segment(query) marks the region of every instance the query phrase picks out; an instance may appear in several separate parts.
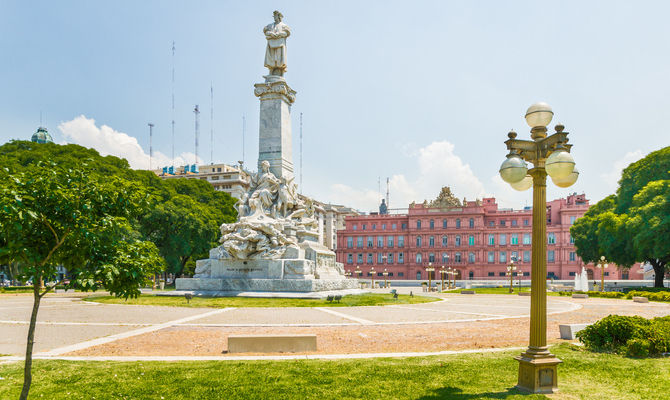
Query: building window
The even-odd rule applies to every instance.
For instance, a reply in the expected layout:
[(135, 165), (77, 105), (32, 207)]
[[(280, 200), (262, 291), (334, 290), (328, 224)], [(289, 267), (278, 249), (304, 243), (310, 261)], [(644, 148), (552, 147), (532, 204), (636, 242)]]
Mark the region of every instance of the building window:
[(404, 247), (404, 236), (398, 236), (398, 247), (400, 248)]
[(404, 272), (399, 272), (397, 273), (398, 277), (403, 277), (404, 276)]
[(430, 229), (434, 229), (435, 226), (434, 221), (432, 218), (429, 223)]
[(506, 221), (504, 220), (500, 220), (499, 222), (500, 226), (504, 226), (506, 225)]
[(610, 273), (606, 271), (605, 274), (605, 276), (609, 276), (610, 274)]
[(488, 258), (487, 256), (488, 263), (494, 263), (495, 261), (495, 252), (490, 251), (489, 253), (488, 251)]
[(555, 262), (555, 251), (553, 250), (549, 250), (547, 256), (547, 261), (550, 262)]
[(362, 230), (366, 230), (366, 224), (362, 224)]
[(394, 257), (393, 253), (388, 253), (388, 264), (393, 264), (394, 262)]
[(525, 226), (529, 226), (529, 219), (524, 219), (523, 221), (523, 225)]
[(460, 235), (456, 235), (455, 240), (455, 246), (461, 246), (461, 237)]
[(416, 263), (418, 264), (422, 263), (422, 255), (421, 253), (417, 253), (416, 256)]
[(377, 246), (378, 248), (382, 248), (384, 244), (384, 237), (382, 236), (378, 236), (377, 239)]
[(347, 248), (353, 248), (353, 237), (348, 237), (346, 238), (347, 242)]
[(526, 245), (530, 245), (531, 243), (531, 234), (529, 233), (524, 233), (523, 238), (523, 244)]
[(446, 229), (447, 227), (447, 219), (443, 219), (442, 224), (443, 225), (443, 229)]
[(382, 224), (382, 230), (386, 230), (386, 224)]
[(407, 228), (407, 224), (406, 223), (402, 223), (401, 225), (401, 229), (404, 230), (408, 229)]
[(363, 239), (365, 239), (361, 236), (360, 236), (358, 237), (357, 238), (357, 248), (363, 248)]
[(622, 272), (621, 275), (621, 279), (624, 280), (628, 280), (629, 278), (629, 273), (627, 272)]
[(363, 255), (362, 253), (358, 253), (357, 256), (357, 263), (362, 264), (363, 262)]
[(576, 253), (574, 252), (570, 252), (569, 255), (569, 261), (573, 262), (576, 261)]
[(434, 253), (429, 253), (429, 262), (435, 262), (435, 258)]
[(461, 223), (460, 219), (456, 219), (456, 228), (461, 228)]
[(417, 220), (416, 223), (416, 225), (417, 229), (421, 229), (421, 220)]
[(403, 252), (399, 252), (398, 255), (398, 262), (399, 264), (403, 264), (404, 262), (404, 254)]
[(416, 278), (417, 280), (421, 280), (421, 273), (422, 272), (418, 271), (416, 273)]
[(462, 262), (461, 258), (461, 254), (462, 253), (459, 252), (455, 253), (455, 262), (460, 264)]
[(474, 235), (469, 235), (468, 240), (469, 247), (470, 246), (474, 246), (475, 242), (475, 238)]
[(353, 230), (357, 230), (357, 224), (353, 224), (352, 227)]
[(474, 228), (474, 220), (475, 219), (471, 218), (469, 220), (469, 226), (470, 228)]
[(575, 220), (576, 220), (576, 216), (570, 216), (570, 225), (574, 224)]
[(523, 276), (530, 276), (530, 272), (523, 272)]
[(443, 264), (447, 264), (448, 262), (449, 257), (447, 253), (445, 252), (446, 253), (442, 253), (442, 262)]
[(518, 245), (519, 243), (518, 238), (518, 234), (512, 234), (510, 243), (513, 245)]
[(468, 255), (468, 262), (470, 263), (474, 263), (475, 261), (475, 254), (474, 252), (470, 252)]
[(530, 262), (530, 251), (524, 251), (523, 254), (523, 262), (527, 263)]
[(507, 262), (506, 253), (505, 251), (501, 251), (500, 253), (499, 251), (499, 263), (504, 264)]
[(376, 225), (374, 222), (372, 225), (372, 230), (376, 230)]
[(417, 247), (421, 247), (422, 239), (422, 237), (421, 236), (417, 236), (416, 239), (416, 245)]
[(506, 276), (506, 273), (504, 272), (499, 272), (499, 276), (502, 277)]
[(430, 236), (429, 239), (429, 247), (434, 247), (435, 243), (434, 236)]
[(518, 260), (518, 252), (516, 251), (512, 251), (511, 254), (511, 260), (515, 262), (519, 261)]
[(488, 276), (490, 277), (494, 277), (495, 275), (495, 273), (493, 272), (488, 272)]
[(489, 225), (490, 227), (494, 227), (495, 225), (495, 221), (491, 220), (490, 222), (489, 220)]
[(373, 248), (373, 244), (374, 240), (372, 236), (368, 236), (367, 239), (367, 247), (369, 248)]
[(569, 240), (570, 244), (574, 244), (574, 239), (570, 234)]
[(500, 234), (499, 237), (499, 244), (502, 245), (506, 245), (506, 234)]
[(372, 253), (368, 253), (367, 258), (367, 263), (369, 264), (373, 264), (373, 255)]
[(394, 223), (392, 225), (392, 230), (397, 230), (397, 225), (398, 224)]
[(377, 263), (379, 264), (383, 264), (383, 257), (384, 259), (383, 253), (377, 253)]
[(553, 233), (548, 233), (547, 243), (550, 244), (556, 244), (556, 240), (555, 233), (551, 232)]
[(394, 236), (388, 236), (387, 239), (387, 247), (392, 248), (394, 247)]
[(353, 255), (354, 254), (351, 253), (347, 254), (347, 262), (348, 264), (352, 264), (353, 262)]
[(443, 247), (447, 247), (448, 243), (448, 238), (445, 234), (443, 237), (442, 235), (442, 245)]
[(495, 235), (493, 234), (488, 234), (488, 245), (495, 245)]
[(517, 225), (517, 220), (511, 220), (511, 226), (516, 227)]
[(569, 276), (572, 277), (576, 276), (576, 272), (569, 272)]

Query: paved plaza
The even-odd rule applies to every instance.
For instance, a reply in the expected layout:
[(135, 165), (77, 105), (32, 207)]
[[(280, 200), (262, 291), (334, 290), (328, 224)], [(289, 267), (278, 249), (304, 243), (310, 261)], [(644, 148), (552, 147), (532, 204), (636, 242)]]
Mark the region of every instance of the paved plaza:
[[(41, 305), (36, 332), (35, 352), (37, 357), (122, 357), (185, 357), (234, 358), (226, 352), (226, 336), (236, 334), (291, 334), (308, 333), (317, 335), (318, 351), (310, 354), (319, 356), (338, 355), (348, 357), (394, 353), (437, 352), (461, 350), (524, 347), (528, 340), (528, 321), (530, 298), (512, 295), (465, 295), (455, 294), (440, 294), (437, 302), (418, 304), (362, 307), (212, 308), (191, 308), (106, 304), (84, 301), (81, 295), (63, 294), (47, 296)], [(629, 300), (607, 299), (576, 299), (549, 296), (548, 301), (548, 339), (550, 343), (559, 342), (558, 324), (593, 322), (610, 314), (651, 316), (670, 315), (670, 305), (661, 303), (638, 304)], [(2, 295), (0, 299), (0, 354), (23, 355), (32, 301), (31, 295)]]

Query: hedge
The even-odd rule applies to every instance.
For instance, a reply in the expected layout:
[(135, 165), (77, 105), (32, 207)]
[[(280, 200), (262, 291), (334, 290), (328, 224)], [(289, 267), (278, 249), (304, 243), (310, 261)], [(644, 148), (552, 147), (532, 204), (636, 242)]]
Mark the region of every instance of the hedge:
[(626, 355), (632, 357), (640, 357), (657, 356), (670, 351), (670, 316), (648, 319), (637, 316), (628, 316), (610, 315), (604, 318), (580, 331), (576, 335), (588, 350), (610, 352)]

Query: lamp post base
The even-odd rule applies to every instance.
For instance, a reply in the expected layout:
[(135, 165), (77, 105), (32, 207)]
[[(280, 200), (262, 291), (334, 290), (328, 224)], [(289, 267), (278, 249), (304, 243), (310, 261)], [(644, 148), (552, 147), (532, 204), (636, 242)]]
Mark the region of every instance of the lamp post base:
[(558, 392), (557, 379), (557, 365), (563, 362), (550, 353), (542, 357), (525, 352), (515, 358), (519, 363), (518, 383), (516, 387), (521, 390), (531, 393), (545, 394)]

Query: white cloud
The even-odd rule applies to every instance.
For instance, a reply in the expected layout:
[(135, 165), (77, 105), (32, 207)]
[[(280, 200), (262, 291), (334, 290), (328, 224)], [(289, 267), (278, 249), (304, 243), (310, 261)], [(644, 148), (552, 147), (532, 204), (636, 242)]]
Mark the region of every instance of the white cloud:
[[(406, 208), (411, 201), (422, 202), (426, 199), (431, 200), (437, 196), (443, 186), (449, 186), (455, 195), (466, 197), (470, 199), (480, 198), (485, 195), (484, 186), (472, 171), (469, 165), (465, 163), (454, 152), (454, 145), (446, 140), (432, 143), (408, 154), (416, 159), (419, 175), (415, 177), (407, 177), (402, 174), (391, 177), (389, 181), (390, 191), (390, 208)], [(334, 203), (347, 205), (365, 211), (377, 210), (382, 196), (375, 190), (353, 188), (345, 184), (337, 183), (330, 186), (329, 191), (324, 199)], [(408, 146), (407, 150), (413, 146)]]
[(634, 151), (626, 153), (623, 157), (618, 160), (614, 162), (611, 172), (600, 174), (604, 182), (614, 191), (618, 186), (618, 181), (620, 180), (623, 169), (624, 169), (632, 163), (637, 161), (644, 157), (643, 151), (639, 149)]
[[(125, 158), (133, 169), (149, 169), (149, 155), (138, 142), (137, 138), (116, 130), (106, 125), (96, 127), (95, 120), (81, 115), (71, 120), (60, 124), (58, 128), (68, 142), (96, 149), (103, 156), (110, 155)], [(167, 156), (160, 152), (154, 152), (151, 164), (153, 168), (172, 165), (171, 159)], [(195, 162), (194, 152), (183, 152), (175, 158), (175, 165), (179, 166)], [(198, 164), (203, 163), (202, 158), (198, 157)]]

